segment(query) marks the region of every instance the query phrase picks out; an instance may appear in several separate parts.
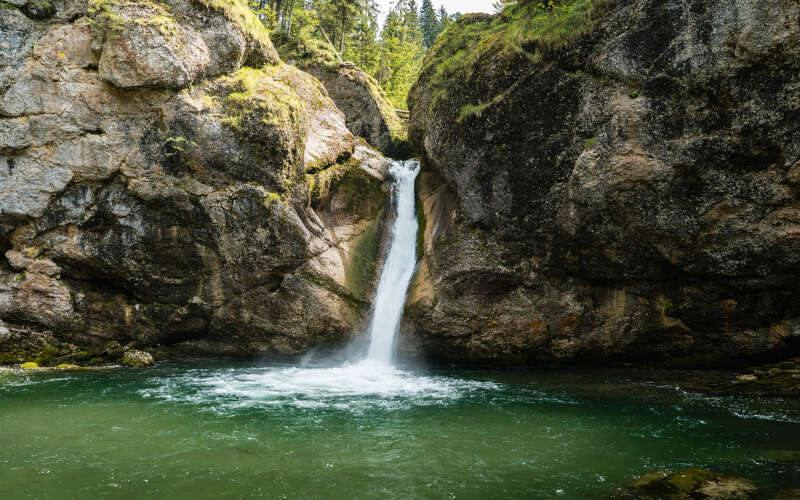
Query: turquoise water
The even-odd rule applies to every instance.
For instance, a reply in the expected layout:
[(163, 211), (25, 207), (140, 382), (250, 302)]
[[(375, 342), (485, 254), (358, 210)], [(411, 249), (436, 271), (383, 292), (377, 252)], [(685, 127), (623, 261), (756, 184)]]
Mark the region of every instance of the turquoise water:
[(397, 371), (372, 377), (357, 369), (311, 370), (223, 361), (167, 365), (155, 369), (54, 373), (0, 373), (0, 498), (376, 498), (482, 499), (487, 498), (603, 498), (634, 476), (655, 469), (705, 468), (747, 476), (768, 490), (800, 486), (800, 463), (793, 461), (800, 452), (800, 402), (795, 400), (712, 397), (689, 393), (657, 381), (604, 372), (540, 372), (520, 373), (439, 371), (422, 376)]

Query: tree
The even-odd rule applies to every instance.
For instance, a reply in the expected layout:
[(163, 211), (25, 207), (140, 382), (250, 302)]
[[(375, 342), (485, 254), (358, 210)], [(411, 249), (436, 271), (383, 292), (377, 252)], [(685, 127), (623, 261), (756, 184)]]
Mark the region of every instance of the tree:
[(398, 108), (405, 109), (408, 91), (415, 81), (420, 71), (424, 54), (423, 35), (421, 30), (415, 1), (400, 0), (390, 12), (387, 17), (381, 34), (382, 46), (379, 79), (391, 102)]
[(440, 32), (445, 31), (449, 26), (453, 24), (455, 20), (459, 17), (458, 13), (452, 16), (448, 15), (448, 14), (443, 5), (439, 9), (439, 20)]
[(420, 23), (423, 36), (423, 41), (426, 49), (430, 48), (441, 30), (441, 24), (433, 7), (431, 0), (423, 0), (420, 13)]

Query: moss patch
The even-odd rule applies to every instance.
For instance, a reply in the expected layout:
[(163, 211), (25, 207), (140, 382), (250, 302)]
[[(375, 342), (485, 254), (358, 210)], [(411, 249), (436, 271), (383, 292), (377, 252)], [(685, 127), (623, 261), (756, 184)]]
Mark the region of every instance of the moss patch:
[(233, 22), (248, 36), (264, 46), (272, 47), (269, 31), (254, 12), (249, 7), (246, 0), (192, 0), (198, 3), (215, 10), (222, 12), (227, 18)]
[[(489, 63), (495, 71), (505, 71), (521, 56), (535, 62), (542, 60), (545, 56), (593, 31), (609, 0), (565, 0), (559, 3), (524, 0), (509, 5), (499, 15), (471, 14), (463, 16), (440, 36), (425, 58), (420, 79), (421, 84), (428, 88), (422, 93), (431, 96), (424, 119), (429, 119), (434, 107), (448, 97), (448, 89), (456, 80), (461, 81), (479, 79)], [(503, 100), (504, 91), (500, 89), (488, 99), (463, 105), (459, 109), (458, 121), (462, 121), (471, 116), (479, 116), (488, 108)]]
[[(290, 129), (299, 137), (305, 132), (307, 118), (304, 105), (291, 85), (283, 79), (287, 74), (282, 64), (278, 66), (269, 66), (259, 69), (244, 67), (221, 79), (224, 85), (217, 96), (222, 103), (225, 115), (222, 122), (241, 132), (249, 120), (254, 120), (260, 124)], [(214, 98), (209, 96), (207, 101), (214, 102)]]
[(377, 269), (377, 256), (380, 239), (380, 221), (384, 212), (382, 210), (375, 219), (357, 238), (353, 243), (351, 250), (350, 259), (345, 269), (345, 283), (355, 296), (366, 300), (369, 286), (375, 276)]

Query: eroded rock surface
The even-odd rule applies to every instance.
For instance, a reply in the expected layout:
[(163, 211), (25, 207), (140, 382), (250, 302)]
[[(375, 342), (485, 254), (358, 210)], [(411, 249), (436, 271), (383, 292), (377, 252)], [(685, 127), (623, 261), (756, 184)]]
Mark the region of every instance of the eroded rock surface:
[(164, 2), (57, 2), (45, 22), (31, 20), (26, 10), (0, 5), (0, 246), (0, 318), (12, 324), (27, 324), (80, 344), (105, 345), (110, 339), (141, 345), (177, 345), (194, 352), (257, 352), (293, 355), (323, 343), (340, 341), (353, 335), (365, 317), (374, 282), (374, 266), (385, 201), (383, 157), (357, 140), (318, 79), (280, 62), (263, 29), (245, 4), (171, 0)]
[(330, 96), (345, 115), (347, 126), (354, 134), (367, 140), (369, 144), (378, 149), (388, 156), (405, 159), (409, 154), (404, 127), (399, 120), (392, 105), (376, 80), (351, 62), (339, 62), (330, 49), (325, 50), (318, 42), (313, 40), (306, 42), (289, 42), (280, 48), (286, 62), (300, 68), (318, 78), (324, 85)]
[[(613, 2), (578, 0), (544, 14), (533, 2), (520, 2), (512, 16), (465, 15), (434, 47), (409, 98), (412, 114), (409, 137), (427, 160), (419, 184), (425, 222), (424, 257), (409, 297), (403, 341), (406, 352), (451, 361), (518, 363), (577, 360), (602, 363), (644, 358), (704, 367), (744, 357), (796, 352), (800, 344), (800, 184), (800, 3), (780, 1)], [(507, 42), (520, 32), (517, 46)]]

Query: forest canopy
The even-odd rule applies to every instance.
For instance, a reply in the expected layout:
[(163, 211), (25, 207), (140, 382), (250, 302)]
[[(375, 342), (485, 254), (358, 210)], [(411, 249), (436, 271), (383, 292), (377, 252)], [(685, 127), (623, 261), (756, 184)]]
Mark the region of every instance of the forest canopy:
[(399, 109), (406, 109), (406, 98), (409, 90), (419, 74), (424, 56), (438, 35), (454, 22), (460, 13), (449, 14), (442, 5), (436, 9), (431, 0), (422, 0), (421, 6), (416, 0), (398, 0), (394, 2), (385, 18), (381, 19), (380, 6), (376, 0), (249, 0), (249, 5), (273, 34), (276, 44), (291, 42), (321, 47), (343, 61), (351, 61), (377, 80), (394, 106)]

